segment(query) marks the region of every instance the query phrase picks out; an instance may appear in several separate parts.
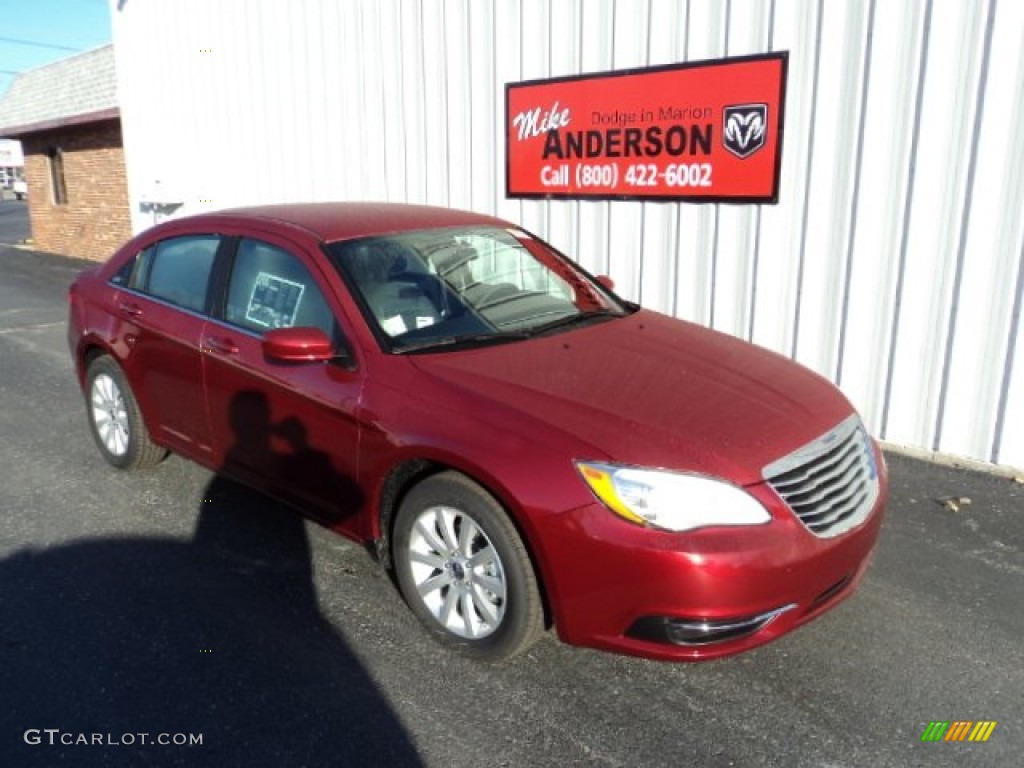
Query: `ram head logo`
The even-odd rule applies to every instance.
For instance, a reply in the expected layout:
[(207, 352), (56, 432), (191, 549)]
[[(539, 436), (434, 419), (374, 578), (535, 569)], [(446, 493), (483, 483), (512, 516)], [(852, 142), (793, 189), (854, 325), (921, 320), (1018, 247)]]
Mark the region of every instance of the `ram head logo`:
[(723, 145), (731, 153), (742, 159), (746, 159), (764, 146), (767, 132), (768, 105), (764, 104), (745, 104), (726, 106), (723, 111)]

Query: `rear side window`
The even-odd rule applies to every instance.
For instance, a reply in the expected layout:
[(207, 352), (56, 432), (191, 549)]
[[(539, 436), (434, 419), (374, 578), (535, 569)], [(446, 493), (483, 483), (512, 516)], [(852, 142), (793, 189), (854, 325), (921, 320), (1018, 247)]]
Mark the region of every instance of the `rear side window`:
[(112, 284), (137, 290), (144, 290), (148, 274), (149, 267), (152, 262), (152, 255), (157, 246), (152, 245), (137, 254), (120, 268), (111, 279)]
[(190, 310), (201, 312), (205, 310), (211, 271), (221, 238), (214, 235), (201, 235), (168, 239), (140, 254), (139, 263), (131, 279), (134, 287), (156, 297)]
[(272, 328), (305, 327), (316, 327), (333, 337), (335, 330), (334, 317), (319, 287), (306, 267), (291, 253), (275, 246), (251, 239), (243, 239), (239, 244), (230, 279), (225, 317), (228, 322), (261, 333)]

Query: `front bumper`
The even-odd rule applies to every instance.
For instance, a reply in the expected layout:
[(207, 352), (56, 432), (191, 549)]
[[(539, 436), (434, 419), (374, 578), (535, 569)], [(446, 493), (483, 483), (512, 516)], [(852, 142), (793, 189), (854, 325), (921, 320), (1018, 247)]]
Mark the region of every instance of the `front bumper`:
[(774, 639), (819, 615), (855, 591), (866, 570), (882, 524), (888, 487), (883, 469), (879, 476), (879, 495), (869, 515), (858, 527), (834, 538), (820, 538), (809, 532), (766, 483), (747, 489), (771, 511), (772, 522), (759, 526), (704, 529), (681, 533), (655, 531), (626, 523), (598, 503), (540, 520), (539, 540), (544, 542), (546, 580), (559, 636), (568, 643), (663, 660), (711, 659), (744, 651)]

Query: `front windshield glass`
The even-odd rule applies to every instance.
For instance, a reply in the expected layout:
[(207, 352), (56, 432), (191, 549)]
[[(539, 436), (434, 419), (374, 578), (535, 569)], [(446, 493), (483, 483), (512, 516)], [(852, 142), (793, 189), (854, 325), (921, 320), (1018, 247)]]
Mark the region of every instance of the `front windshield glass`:
[(520, 231), (487, 226), (425, 230), (328, 244), (327, 253), (361, 302), (366, 317), (385, 347), (394, 352), (428, 350), (460, 344), (485, 344), (517, 339), (627, 313), (627, 307), (543, 243)]

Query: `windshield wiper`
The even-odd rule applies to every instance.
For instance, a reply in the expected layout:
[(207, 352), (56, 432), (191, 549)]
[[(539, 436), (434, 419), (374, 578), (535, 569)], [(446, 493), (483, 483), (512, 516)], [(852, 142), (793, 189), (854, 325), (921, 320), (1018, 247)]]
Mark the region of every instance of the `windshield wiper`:
[(529, 334), (533, 336), (574, 325), (587, 324), (598, 320), (622, 317), (626, 314), (619, 311), (605, 309), (583, 311), (572, 315), (564, 316), (543, 324), (534, 327), (529, 330)]
[(456, 348), (464, 346), (496, 344), (527, 339), (531, 337), (533, 333), (518, 331), (510, 331), (506, 332), (490, 332), (456, 335), (413, 342), (396, 347), (392, 351), (396, 354), (403, 354), (414, 352), (429, 351), (442, 348)]

